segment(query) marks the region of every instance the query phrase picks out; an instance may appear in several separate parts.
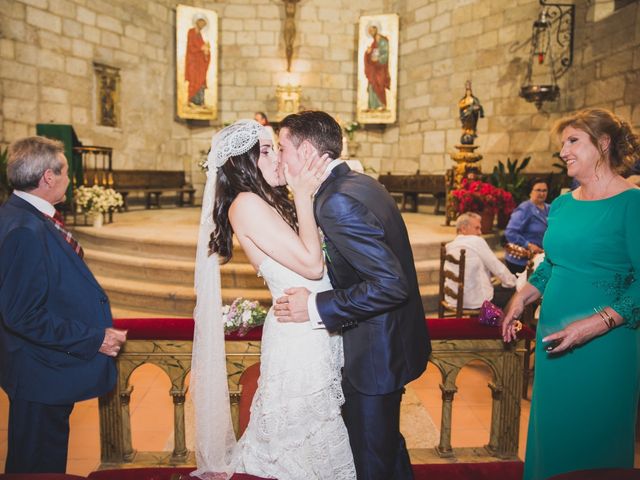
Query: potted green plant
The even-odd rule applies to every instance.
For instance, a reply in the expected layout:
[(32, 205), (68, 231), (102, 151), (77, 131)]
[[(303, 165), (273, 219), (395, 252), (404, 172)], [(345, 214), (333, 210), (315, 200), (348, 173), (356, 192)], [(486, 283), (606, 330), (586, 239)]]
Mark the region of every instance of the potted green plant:
[(488, 177), (487, 182), (512, 194), (514, 201), (518, 204), (527, 199), (529, 194), (528, 189), (527, 180), (523, 172), (529, 164), (531, 157), (527, 155), (520, 164), (518, 159), (511, 160), (507, 157), (506, 164), (501, 161), (494, 168), (492, 174)]
[(7, 173), (8, 153), (8, 149), (6, 146), (4, 149), (0, 149), (0, 205), (4, 203), (9, 197), (11, 195), (12, 189), (9, 182)]

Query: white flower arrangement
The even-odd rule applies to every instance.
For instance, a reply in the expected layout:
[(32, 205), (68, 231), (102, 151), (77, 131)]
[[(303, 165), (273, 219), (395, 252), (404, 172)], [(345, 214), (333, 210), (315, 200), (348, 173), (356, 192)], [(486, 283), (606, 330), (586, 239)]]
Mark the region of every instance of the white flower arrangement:
[(81, 207), (83, 211), (94, 214), (99, 213), (106, 213), (124, 205), (122, 195), (111, 188), (106, 188), (99, 185), (94, 185), (90, 187), (82, 186), (75, 189), (74, 196), (77, 205)]
[(354, 133), (362, 128), (361, 127), (361, 126), (357, 121), (353, 121), (348, 123), (343, 127), (344, 132), (346, 133), (349, 140), (352, 141), (354, 137)]
[(224, 325), (224, 329), (226, 334), (237, 331), (239, 336), (243, 336), (252, 328), (263, 324), (267, 314), (267, 310), (256, 301), (251, 301), (238, 297), (233, 301), (231, 305), (225, 305), (222, 309), (222, 318)]

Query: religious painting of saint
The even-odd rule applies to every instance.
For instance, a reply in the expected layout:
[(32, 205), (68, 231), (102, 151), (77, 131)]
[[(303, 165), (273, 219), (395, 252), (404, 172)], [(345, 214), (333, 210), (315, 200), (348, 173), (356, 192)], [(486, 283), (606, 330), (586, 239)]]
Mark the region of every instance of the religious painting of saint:
[(387, 124), (396, 122), (397, 110), (397, 81), (399, 17), (395, 14), (383, 14), (385, 15), (364, 16), (360, 17), (359, 26), (357, 110), (357, 121), (364, 124)]
[(176, 80), (177, 114), (179, 118), (190, 119), (211, 120), (217, 118), (217, 77), (218, 17), (216, 11), (182, 5), (178, 5), (176, 15)]

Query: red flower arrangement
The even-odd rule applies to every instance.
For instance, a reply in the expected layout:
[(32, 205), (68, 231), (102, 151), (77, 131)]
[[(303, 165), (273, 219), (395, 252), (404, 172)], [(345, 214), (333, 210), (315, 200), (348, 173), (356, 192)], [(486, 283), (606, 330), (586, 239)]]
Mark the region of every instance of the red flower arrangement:
[(457, 213), (472, 212), (481, 213), (483, 210), (490, 209), (493, 213), (500, 212), (508, 216), (515, 209), (516, 205), (511, 193), (487, 183), (479, 181), (471, 181), (463, 178), (460, 188), (452, 191), (451, 193), (456, 209)]

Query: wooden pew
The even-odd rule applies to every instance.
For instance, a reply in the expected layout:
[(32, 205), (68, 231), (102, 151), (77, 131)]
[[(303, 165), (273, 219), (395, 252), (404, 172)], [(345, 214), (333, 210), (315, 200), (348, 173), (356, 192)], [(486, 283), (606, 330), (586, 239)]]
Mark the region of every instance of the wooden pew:
[[(176, 193), (176, 204), (181, 207), (185, 205), (194, 206), (195, 188), (186, 182), (184, 171), (129, 170), (113, 170), (110, 174), (112, 183), (115, 190), (122, 194), (124, 202), (124, 210), (128, 210), (128, 200), (129, 194), (143, 194), (145, 198), (145, 207), (149, 209), (154, 206), (160, 208), (160, 198), (163, 193)], [(84, 176), (89, 185), (93, 184), (96, 178), (102, 185), (107, 182), (101, 177), (104, 173), (85, 169)]]
[(380, 175), (378, 179), (390, 193), (402, 193), (402, 199), (401, 210), (408, 211), (417, 212), (419, 194), (430, 194), (434, 196), (436, 201), (434, 211), (435, 215), (440, 213), (440, 207), (445, 197), (445, 179), (443, 174), (421, 174), (418, 170), (414, 175), (398, 175), (389, 173)]

